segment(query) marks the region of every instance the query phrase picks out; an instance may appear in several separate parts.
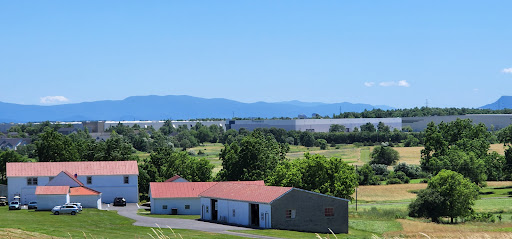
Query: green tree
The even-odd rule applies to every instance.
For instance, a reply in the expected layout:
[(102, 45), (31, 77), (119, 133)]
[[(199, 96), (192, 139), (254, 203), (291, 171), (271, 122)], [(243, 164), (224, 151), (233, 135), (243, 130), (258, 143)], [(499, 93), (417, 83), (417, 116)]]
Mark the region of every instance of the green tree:
[(322, 150), (326, 150), (328, 145), (326, 140), (324, 139), (318, 139), (317, 138), (316, 143), (320, 148)]
[(280, 144), (270, 135), (265, 135), (259, 131), (255, 131), (243, 138), (240, 143), (236, 141), (228, 145), (226, 144), (219, 157), (222, 162), (223, 169), (217, 174), (218, 180), (225, 181), (252, 180), (262, 180), (266, 178), (278, 164), (278, 162), (284, 160), (288, 148), (284, 144)]
[(310, 132), (305, 131), (300, 134), (300, 141), (301, 145), (305, 146), (306, 147), (313, 147), (315, 143), (315, 138), (311, 132)]
[(46, 128), (44, 132), (39, 135), (39, 140), (35, 141), (37, 155), (40, 162), (56, 162), (79, 161), (80, 159), (80, 155), (73, 141), (72, 141), (67, 137), (50, 128)]
[(396, 163), (399, 159), (399, 153), (391, 147), (387, 146), (376, 146), (373, 150), (370, 156), (371, 156), (372, 160), (368, 163), (373, 164), (379, 164), (392, 165)]
[(364, 164), (361, 168), (357, 169), (357, 172), (359, 176), (359, 185), (378, 185), (379, 183), (378, 179), (375, 175), (375, 173), (372, 167), (368, 164)]
[(344, 125), (336, 124), (331, 124), (329, 130), (329, 132), (345, 132), (346, 128)]
[[(432, 218), (432, 221), (438, 221), (438, 217), (446, 216), (450, 217), (452, 224), (454, 218), (468, 216), (473, 212), (472, 207), (475, 201), (478, 197), (479, 187), (461, 174), (450, 170), (442, 170), (434, 177), (429, 182), (427, 188), (428, 192), (423, 192), (421, 197), (411, 204), (410, 209), (410, 215), (417, 216), (424, 216)], [(424, 195), (426, 194), (430, 194), (432, 196)], [(434, 210), (430, 212), (425, 210)], [(427, 197), (433, 197), (430, 199)]]
[(25, 162), (29, 160), (25, 157), (12, 150), (7, 150), (5, 151), (0, 151), (0, 184), (5, 184), (7, 183), (6, 172), (6, 164), (9, 162)]
[(365, 124), (360, 126), (360, 131), (363, 132), (376, 132), (376, 128), (375, 127), (372, 123), (369, 122)]

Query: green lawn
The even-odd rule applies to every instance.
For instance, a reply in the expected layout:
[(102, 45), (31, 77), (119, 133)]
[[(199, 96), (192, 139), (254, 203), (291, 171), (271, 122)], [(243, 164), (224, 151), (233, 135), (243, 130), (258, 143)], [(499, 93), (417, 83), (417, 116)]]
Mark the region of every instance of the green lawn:
[[(21, 210), (9, 211), (7, 207), (0, 207), (0, 217), (2, 219), (0, 223), (0, 230), (3, 228), (12, 228), (30, 232), (36, 232), (56, 237), (77, 238), (84, 238), (84, 232), (88, 237), (95, 238), (151, 238), (148, 234), (155, 235), (151, 228), (146, 227), (132, 226), (133, 220), (119, 215), (114, 211), (106, 211), (94, 209), (87, 209), (75, 216), (67, 215), (53, 215), (48, 211)], [(175, 232), (180, 234), (184, 238), (241, 238), (239, 237), (191, 230), (175, 229)], [(167, 228), (162, 228), (163, 232), (170, 237), (174, 237), (172, 231)], [(165, 227), (164, 224), (159, 226)]]
[(193, 219), (191, 220), (199, 219), (200, 217), (200, 215), (171, 215), (155, 214), (151, 214), (150, 211), (146, 211), (145, 209), (138, 209), (137, 215), (152, 217), (159, 218), (166, 218), (185, 219)]
[[(272, 229), (266, 229), (264, 230), (259, 230), (243, 231), (243, 233), (281, 238), (305, 239), (312, 239), (317, 238), (315, 233), (300, 232)], [(336, 234), (337, 238), (371, 238), (374, 233), (358, 230), (353, 228), (349, 228), (349, 234)], [(323, 238), (336, 238), (332, 234), (318, 234)], [(241, 232), (240, 230), (236, 232)]]
[(480, 190), (480, 196), (481, 198), (498, 197), (512, 197), (512, 186), (507, 186), (509, 187), (487, 187)]

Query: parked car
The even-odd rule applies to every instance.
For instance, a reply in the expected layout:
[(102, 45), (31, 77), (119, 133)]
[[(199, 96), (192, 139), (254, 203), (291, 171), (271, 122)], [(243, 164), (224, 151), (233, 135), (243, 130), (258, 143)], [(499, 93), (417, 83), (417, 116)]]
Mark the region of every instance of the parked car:
[(19, 201), (11, 201), (9, 205), (9, 210), (19, 210), (21, 209), (21, 205), (20, 205)]
[(79, 212), (82, 211), (83, 208), (82, 207), (81, 203), (74, 202), (72, 203), (67, 203), (64, 205), (75, 205), (79, 210)]
[(37, 209), (37, 202), (35, 201), (31, 201), (30, 203), (29, 201), (28, 208), (29, 209)]
[(6, 197), (0, 197), (0, 206), (6, 206), (8, 203)]
[(76, 215), (79, 211), (78, 207), (74, 205), (63, 205), (61, 206), (56, 206), (50, 211), (55, 215), (64, 214), (68, 213), (66, 214)]
[(126, 206), (126, 202), (125, 198), (121, 197), (116, 197), (114, 200), (113, 206)]

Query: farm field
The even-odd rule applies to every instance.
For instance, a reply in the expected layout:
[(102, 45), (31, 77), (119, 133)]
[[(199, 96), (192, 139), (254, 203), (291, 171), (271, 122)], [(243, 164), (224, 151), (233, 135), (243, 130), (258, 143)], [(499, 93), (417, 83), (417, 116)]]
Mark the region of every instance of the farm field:
[[(290, 146), (290, 150), (286, 157), (291, 160), (302, 158), (304, 157), (304, 153), (308, 152), (312, 154), (318, 154), (326, 156), (327, 158), (334, 157), (339, 157), (350, 164), (359, 166), (363, 165), (371, 160), (370, 154), (374, 147), (372, 146), (364, 146), (358, 147), (352, 144), (350, 145), (345, 145), (339, 144), (337, 149), (333, 147), (329, 147), (325, 150), (322, 150), (318, 147)], [(193, 157), (208, 159), (215, 167), (213, 170), (213, 175), (217, 174), (222, 168), (222, 163), (219, 159), (219, 155), (224, 146), (220, 143), (210, 143), (191, 148), (187, 150)], [(419, 165), (420, 163), (421, 151), (424, 147), (394, 147), (394, 149), (398, 151), (400, 158), (399, 163), (404, 162), (408, 164)], [(501, 144), (492, 144), (489, 151), (495, 151), (504, 156), (505, 147)], [(137, 152), (136, 155), (141, 159), (149, 157), (149, 153)]]

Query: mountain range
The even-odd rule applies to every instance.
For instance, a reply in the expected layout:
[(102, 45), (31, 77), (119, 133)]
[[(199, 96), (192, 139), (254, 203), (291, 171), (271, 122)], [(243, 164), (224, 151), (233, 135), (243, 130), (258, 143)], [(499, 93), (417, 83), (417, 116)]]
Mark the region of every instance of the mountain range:
[(482, 106), (481, 109), (490, 109), (494, 110), (505, 109), (512, 109), (512, 96), (501, 96), (498, 100), (493, 103)]
[(377, 108), (385, 110), (394, 108), (389, 106), (381, 105), (375, 106), (367, 104), (357, 104), (345, 102), (339, 103), (328, 103), (291, 101), (272, 103), (264, 102), (246, 103), (220, 98), (209, 99), (182, 95), (159, 96), (151, 95), (149, 96), (134, 96), (121, 100), (111, 100), (66, 104), (46, 106), (34, 105), (25, 105), (0, 102), (0, 122), (11, 122), (20, 123), (24, 122), (57, 121), (116, 120), (159, 120), (170, 119), (174, 120), (183, 119), (209, 118), (256, 117), (266, 118), (279, 117), (296, 117), (300, 114), (304, 114), (309, 117), (315, 113), (323, 116), (341, 112), (360, 112)]

